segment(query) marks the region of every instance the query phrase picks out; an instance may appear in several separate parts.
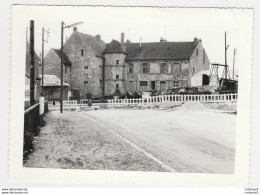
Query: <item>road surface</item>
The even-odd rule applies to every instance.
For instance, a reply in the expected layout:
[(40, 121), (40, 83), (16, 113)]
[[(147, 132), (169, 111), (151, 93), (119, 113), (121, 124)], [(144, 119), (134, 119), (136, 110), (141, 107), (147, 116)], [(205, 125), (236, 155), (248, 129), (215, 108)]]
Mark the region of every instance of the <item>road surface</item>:
[(115, 109), (83, 112), (65, 112), (61, 114), (57, 111), (53, 111), (49, 112), (46, 119), (47, 125), (43, 127), (39, 136), (35, 141), (35, 150), (29, 157), (24, 166), (29, 167), (72, 168), (106, 170), (125, 170), (148, 171), (165, 171), (195, 173), (234, 173), (235, 151), (235, 125), (236, 115), (206, 111), (184, 111), (178, 110), (174, 111)]

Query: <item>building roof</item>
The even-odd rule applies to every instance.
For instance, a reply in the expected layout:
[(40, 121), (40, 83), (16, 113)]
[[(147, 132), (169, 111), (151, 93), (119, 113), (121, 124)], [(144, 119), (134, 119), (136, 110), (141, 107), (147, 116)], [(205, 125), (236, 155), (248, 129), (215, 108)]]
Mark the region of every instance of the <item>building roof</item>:
[[(61, 86), (61, 80), (55, 75), (44, 75), (44, 86)], [(69, 84), (64, 82), (63, 81), (63, 86), (69, 86)], [(40, 76), (41, 78), (41, 75)]]
[(93, 51), (96, 55), (101, 56), (103, 52), (106, 47), (106, 45), (104, 41), (100, 39), (100, 35), (99, 38), (91, 35), (86, 34), (76, 31), (73, 32), (76, 33), (77, 33), (83, 41), (85, 44), (89, 45), (89, 46)]
[(107, 44), (105, 49), (103, 53), (105, 54), (106, 53), (126, 53), (122, 47), (120, 42), (117, 41), (113, 39), (109, 44)]
[[(63, 51), (63, 64), (71, 65), (71, 63), (69, 59), (65, 53)], [(60, 59), (61, 57), (61, 50), (59, 49), (53, 49), (55, 53), (59, 56)]]
[(194, 50), (197, 45), (198, 44), (192, 41), (193, 42), (157, 42), (145, 43), (141, 43), (141, 50), (140, 47), (140, 43), (125, 43), (126, 48), (126, 52), (128, 55), (126, 59), (129, 60), (157, 60), (155, 59), (164, 60), (170, 59), (173, 60), (189, 60)]

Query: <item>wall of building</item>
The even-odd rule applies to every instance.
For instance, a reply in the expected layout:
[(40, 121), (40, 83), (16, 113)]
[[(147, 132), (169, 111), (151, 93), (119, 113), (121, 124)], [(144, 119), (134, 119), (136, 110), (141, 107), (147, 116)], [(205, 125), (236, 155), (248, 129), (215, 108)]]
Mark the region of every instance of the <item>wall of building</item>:
[[(116, 89), (117, 84), (119, 89), (122, 95), (126, 93), (126, 82), (127, 78), (126, 69), (126, 65), (125, 61), (126, 55), (121, 53), (113, 53), (109, 54), (105, 54), (105, 95), (108, 96), (113, 95)], [(116, 64), (116, 61), (119, 60), (119, 64)], [(117, 79), (117, 74), (120, 77), (118, 78)]]
[[(58, 56), (54, 50), (55, 49), (50, 49), (50, 50), (47, 54), (44, 59), (44, 74), (47, 75), (56, 75), (60, 80), (61, 78), (61, 64), (60, 66), (61, 60), (59, 56)], [(68, 83), (70, 86), (71, 82), (71, 65), (63, 65), (63, 78), (64, 82)], [(65, 68), (67, 68), (67, 73), (65, 69)]]
[[(147, 91), (152, 90), (152, 82), (154, 81), (155, 90), (165, 90), (177, 87), (178, 82), (178, 87), (187, 86), (188, 82), (188, 77), (189, 71), (186, 69), (189, 69), (189, 60), (183, 60), (179, 61), (175, 60), (154, 60), (152, 61), (128, 61), (126, 65), (127, 76), (126, 89), (130, 91)], [(148, 63), (148, 73), (143, 73), (143, 63)], [(129, 72), (129, 68), (130, 64), (133, 64), (133, 68), (132, 73)], [(147, 81), (147, 86), (143, 86), (139, 83), (143, 81)], [(166, 63), (165, 69), (161, 69), (161, 63)]]
[[(60, 101), (60, 94), (61, 88), (59, 87), (50, 87), (46, 86), (45, 88), (44, 86), (45, 96), (45, 100), (54, 101)], [(66, 87), (63, 87), (63, 100), (68, 100), (68, 87), (64, 86)]]
[[(198, 83), (198, 81), (195, 82), (195, 81), (192, 82), (192, 79), (193, 76), (198, 76), (198, 73), (202, 71), (209, 70), (209, 68), (210, 62), (208, 57), (202, 45), (202, 41), (198, 41), (197, 47), (194, 50), (190, 59), (190, 71), (189, 82), (189, 86), (202, 86), (202, 82), (201, 80), (201, 84)], [(193, 80), (196, 80), (194, 79), (198, 80), (198, 78), (194, 78)], [(202, 78), (200, 79), (202, 80)], [(202, 77), (202, 74), (201, 75)]]
[[(68, 57), (72, 64), (71, 75), (71, 84), (70, 84), (72, 89), (79, 89), (81, 98), (86, 98), (86, 93), (91, 93), (94, 98), (101, 97), (101, 89), (100, 80), (102, 80), (102, 72), (103, 58), (97, 57), (88, 45), (84, 44), (80, 37), (77, 33), (73, 33), (64, 46), (64, 51)], [(83, 56), (82, 53), (82, 48), (83, 50)]]

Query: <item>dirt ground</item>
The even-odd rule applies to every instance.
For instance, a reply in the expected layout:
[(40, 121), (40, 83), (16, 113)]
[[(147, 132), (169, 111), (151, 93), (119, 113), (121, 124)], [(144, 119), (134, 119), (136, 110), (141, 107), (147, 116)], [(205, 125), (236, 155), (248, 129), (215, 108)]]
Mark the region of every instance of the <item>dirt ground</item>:
[[(194, 173), (233, 173), (235, 162), (235, 139), (236, 115), (205, 108), (197, 104), (193, 104), (194, 108), (202, 107), (199, 110), (192, 110), (190, 105), (185, 107), (174, 109), (110, 109), (76, 112), (65, 111), (62, 115), (57, 111), (50, 111), (46, 116), (47, 125), (43, 127), (39, 135), (35, 140), (34, 145), (35, 149), (24, 164), (25, 167), (60, 168), (71, 168), (105, 170), (158, 171), (170, 171)], [(214, 108), (219, 109), (218, 105)]]

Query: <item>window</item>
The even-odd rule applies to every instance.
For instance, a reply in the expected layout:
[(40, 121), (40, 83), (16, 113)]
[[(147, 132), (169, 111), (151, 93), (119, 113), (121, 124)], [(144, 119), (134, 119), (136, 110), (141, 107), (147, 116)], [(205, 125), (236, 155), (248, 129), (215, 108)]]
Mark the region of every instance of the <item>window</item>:
[(129, 73), (132, 74), (133, 72), (133, 64), (130, 63), (129, 66)]
[(102, 80), (100, 80), (100, 88), (102, 88), (103, 84)]
[(146, 87), (148, 85), (147, 82), (148, 81), (140, 81), (140, 85), (141, 87), (144, 86)]
[(84, 81), (84, 87), (86, 87), (88, 83), (88, 81)]
[(173, 88), (178, 88), (179, 86), (179, 81), (173, 81)]
[(116, 89), (119, 89), (119, 84), (116, 84)]
[(129, 81), (129, 89), (130, 91), (134, 91), (135, 89), (134, 85), (134, 81)]
[(193, 75), (195, 71), (195, 67), (192, 67), (192, 75)]
[(179, 74), (181, 69), (181, 64), (179, 63), (175, 63), (171, 65), (173, 66), (172, 67), (171, 72), (174, 74)]
[(65, 65), (65, 74), (67, 74), (67, 65)]
[(197, 48), (196, 50), (196, 56), (197, 54), (197, 57), (199, 52)]
[(84, 56), (84, 49), (81, 49), (81, 56)]
[(116, 60), (116, 65), (119, 65), (119, 60)]
[(53, 95), (53, 89), (50, 89), (49, 91), (49, 95)]
[(88, 73), (88, 66), (85, 66), (84, 69), (84, 74), (87, 75)]
[(119, 75), (116, 75), (116, 79), (119, 79)]
[(180, 64), (178, 63), (174, 63), (174, 73), (176, 74), (180, 73)]
[(142, 73), (147, 74), (148, 72), (148, 64), (147, 63), (143, 63), (143, 67), (142, 71), (143, 69)]
[(160, 89), (162, 90), (166, 90), (166, 82), (164, 81), (160, 81)]
[(160, 66), (160, 73), (163, 73), (161, 74), (166, 73), (167, 73), (167, 64), (165, 63), (161, 63)]

